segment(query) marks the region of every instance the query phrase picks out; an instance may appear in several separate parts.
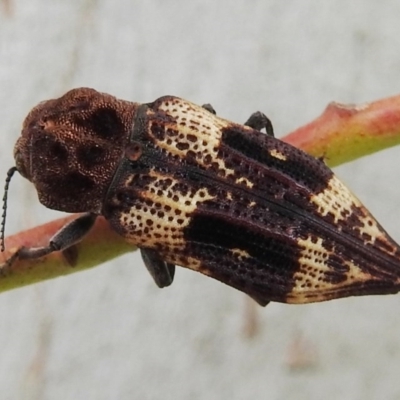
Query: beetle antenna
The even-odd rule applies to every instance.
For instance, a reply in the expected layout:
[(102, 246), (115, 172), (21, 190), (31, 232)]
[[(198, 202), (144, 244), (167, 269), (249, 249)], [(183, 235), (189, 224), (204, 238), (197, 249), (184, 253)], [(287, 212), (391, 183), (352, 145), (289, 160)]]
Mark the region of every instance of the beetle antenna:
[(4, 188), (3, 205), (3, 211), (1, 219), (0, 232), (0, 243), (1, 251), (2, 253), (5, 249), (4, 240), (5, 232), (5, 228), (7, 209), (7, 205), (8, 193), (10, 182), (12, 178), (12, 177), (17, 170), (17, 167), (14, 166), (8, 170)]

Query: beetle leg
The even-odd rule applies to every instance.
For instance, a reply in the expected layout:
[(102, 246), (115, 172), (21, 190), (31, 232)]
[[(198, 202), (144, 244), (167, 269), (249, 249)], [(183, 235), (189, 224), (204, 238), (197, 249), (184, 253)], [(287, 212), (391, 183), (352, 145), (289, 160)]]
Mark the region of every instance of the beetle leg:
[(268, 117), (264, 114), (260, 112), (256, 112), (252, 114), (244, 124), (245, 125), (257, 130), (261, 131), (261, 129), (265, 128), (267, 134), (270, 136), (274, 137), (274, 133), (272, 124)]
[(166, 287), (172, 284), (174, 278), (175, 270), (175, 265), (165, 262), (160, 256), (156, 250), (150, 249), (144, 249), (140, 249), (140, 250), (143, 261), (147, 269), (153, 278), (158, 287), (161, 288)]
[(1, 268), (1, 270), (6, 269), (12, 265), (17, 260), (30, 259), (34, 259), (46, 256), (56, 251), (64, 251), (82, 240), (85, 235), (91, 230), (97, 217), (97, 215), (91, 213), (87, 213), (79, 217), (62, 227), (49, 241), (48, 246), (36, 247), (31, 247), (31, 248), (22, 246), (9, 258)]
[(202, 107), (203, 108), (210, 112), (211, 113), (215, 115), (216, 115), (216, 112), (212, 105), (207, 103), (208, 104), (203, 104)]

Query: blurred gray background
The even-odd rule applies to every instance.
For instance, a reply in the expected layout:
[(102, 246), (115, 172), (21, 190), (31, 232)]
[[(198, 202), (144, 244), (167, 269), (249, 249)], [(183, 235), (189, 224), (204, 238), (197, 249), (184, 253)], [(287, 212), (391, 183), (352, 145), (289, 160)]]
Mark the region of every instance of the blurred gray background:
[[(172, 287), (159, 291), (143, 266), (138, 254), (133, 253), (93, 270), (31, 286), (0, 295), (0, 399), (192, 399), (364, 399), (400, 399), (400, 296), (364, 297), (303, 306), (271, 304), (265, 309), (253, 307), (243, 294), (213, 280), (180, 268)], [(330, 101), (361, 103), (400, 93), (400, 2), (393, 0), (315, 1), (307, 0), (163, 1), (95, 0), (79, 1), (43, 0), (0, 0), (0, 176), (13, 164), (13, 146), (27, 111), (41, 100), (57, 97), (72, 87), (89, 86), (129, 100), (148, 102), (168, 93), (199, 103), (211, 102), (221, 116), (242, 123), (253, 111), (262, 110), (271, 117), (278, 137), (317, 117)], [(394, 148), (336, 169), (337, 173), (356, 193), (398, 242), (400, 238), (399, 148)], [(10, 190), (8, 235), (62, 215), (41, 207), (31, 184), (16, 176)]]

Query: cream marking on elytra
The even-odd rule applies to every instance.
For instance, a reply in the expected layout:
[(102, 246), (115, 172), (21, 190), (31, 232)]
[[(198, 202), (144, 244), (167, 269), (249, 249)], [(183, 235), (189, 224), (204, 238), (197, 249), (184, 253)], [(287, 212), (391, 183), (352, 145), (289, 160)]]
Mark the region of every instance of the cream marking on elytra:
[(255, 185), (246, 178), (242, 177), (237, 179), (236, 179), (235, 183), (238, 184), (240, 184), (244, 183), (248, 188), (251, 188)]
[(348, 267), (348, 271), (343, 272), (343, 278), (342, 282), (335, 282), (333, 283), (326, 279), (326, 275), (333, 271), (327, 262), (330, 256), (335, 254), (335, 248), (329, 250), (324, 247), (322, 238), (318, 238), (316, 242), (310, 236), (309, 238), (297, 242), (302, 249), (299, 259), (300, 270), (295, 273), (293, 277), (295, 284), (288, 298), (290, 303), (300, 303), (307, 302), (307, 298), (319, 299), (321, 293), (325, 293), (336, 290), (341, 287), (347, 286), (356, 282), (366, 282), (375, 279), (373, 276), (367, 273), (361, 268), (351, 261), (347, 260), (343, 260), (343, 264)]
[[(212, 163), (217, 165), (219, 170), (224, 172), (226, 177), (235, 174), (234, 170), (226, 166), (224, 160), (219, 157), (218, 152), (221, 142), (221, 130), (230, 126), (230, 122), (221, 118), (217, 117), (201, 107), (189, 102), (173, 99), (161, 104), (160, 109), (164, 111), (170, 116), (174, 118), (174, 124), (169, 124), (168, 128), (173, 130), (179, 133), (178, 141), (171, 141), (167, 134), (164, 139), (154, 139), (160, 147), (173, 154), (183, 158), (190, 152), (195, 155), (197, 164), (207, 167)], [(241, 177), (235, 182), (238, 184), (243, 184), (250, 188), (254, 185), (246, 177)], [(190, 114), (190, 120), (187, 118)], [(245, 127), (246, 129), (252, 129)]]
[(321, 193), (311, 196), (311, 202), (315, 204), (318, 208), (317, 211), (321, 216), (325, 216), (331, 213), (334, 217), (334, 223), (336, 224), (340, 221), (346, 220), (352, 213), (354, 209), (362, 206), (358, 199), (350, 192), (336, 176), (333, 176), (328, 183), (326, 188)]
[(362, 235), (364, 244), (374, 245), (377, 239), (382, 240), (388, 247), (382, 250), (391, 254), (395, 254), (397, 248), (386, 239), (377, 223), (369, 214), (357, 197), (352, 194), (335, 175), (330, 180), (325, 190), (317, 195), (311, 196), (311, 201), (318, 206), (318, 211), (323, 217), (331, 213), (334, 217), (334, 222), (337, 226), (338, 230), (342, 230), (339, 222), (344, 222), (355, 212), (357, 212), (357, 220), (364, 225), (362, 227), (354, 226), (353, 231), (358, 234)]
[[(364, 212), (365, 216), (360, 218), (360, 222), (364, 223), (362, 227), (356, 227), (355, 230), (361, 235), (367, 235), (368, 239), (363, 239), (366, 244), (374, 245), (378, 239), (382, 241), (389, 247), (392, 249), (389, 253), (394, 255), (396, 252), (396, 247), (391, 244), (382, 233), (377, 224), (373, 219)], [(385, 250), (386, 251), (390, 250), (387, 247)]]
[(281, 160), (286, 161), (287, 159), (286, 155), (282, 154), (282, 153), (275, 149), (273, 149), (270, 151), (270, 155), (276, 158)]
[[(174, 190), (174, 186), (180, 182), (171, 176), (160, 175), (153, 170), (149, 172), (149, 176), (156, 178), (156, 181), (150, 183), (142, 190), (141, 194), (142, 198), (151, 202), (150, 204), (159, 204), (157, 209), (151, 206), (137, 205), (133, 205), (128, 212), (121, 212), (120, 219), (121, 224), (128, 225), (129, 229), (128, 238), (137, 240), (142, 245), (148, 247), (153, 246), (162, 241), (162, 243), (175, 248), (183, 248), (185, 244), (182, 231), (190, 222), (190, 214), (197, 209), (200, 203), (215, 198), (208, 193), (207, 188), (202, 188), (196, 191), (190, 190), (187, 194), (178, 193)], [(160, 194), (159, 184), (164, 181), (172, 181)], [(128, 181), (128, 187), (131, 181)]]
[(246, 251), (241, 249), (235, 248), (231, 249), (230, 248), (231, 253), (238, 257), (240, 259), (245, 258), (249, 258), (250, 256), (250, 254)]

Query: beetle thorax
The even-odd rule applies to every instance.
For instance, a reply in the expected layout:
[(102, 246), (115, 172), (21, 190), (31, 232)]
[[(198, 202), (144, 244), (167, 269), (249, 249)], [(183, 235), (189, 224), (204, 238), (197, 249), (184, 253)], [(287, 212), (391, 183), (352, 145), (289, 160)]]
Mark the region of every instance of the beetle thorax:
[(91, 89), (80, 89), (71, 91), (59, 99), (41, 103), (33, 109), (24, 122), (21, 136), (16, 144), (14, 152), (18, 171), (35, 185), (40, 202), (49, 208), (67, 212), (89, 212), (100, 213), (103, 200), (118, 164), (123, 156), (124, 148), (128, 139), (135, 107), (134, 103), (120, 101), (111, 96), (99, 93)]

